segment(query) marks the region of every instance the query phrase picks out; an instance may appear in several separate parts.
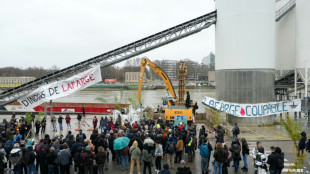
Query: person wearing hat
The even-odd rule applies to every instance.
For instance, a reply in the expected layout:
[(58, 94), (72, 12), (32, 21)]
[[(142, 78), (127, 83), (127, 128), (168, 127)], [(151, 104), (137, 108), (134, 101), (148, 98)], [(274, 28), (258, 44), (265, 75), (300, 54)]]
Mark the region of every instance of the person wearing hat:
[(130, 174), (133, 174), (134, 167), (135, 161), (137, 165), (137, 170), (138, 174), (140, 174), (140, 163), (139, 159), (141, 154), (141, 151), (138, 146), (138, 142), (136, 141), (135, 140), (130, 148), (129, 152), (131, 155), (131, 161)]
[(176, 174), (192, 174), (191, 170), (190, 169), (190, 168), (185, 166), (185, 161), (183, 160), (181, 160), (180, 165), (177, 169), (177, 170)]
[(96, 156), (95, 155), (91, 150), (91, 147), (90, 146), (86, 146), (85, 150), (87, 151), (83, 154), (82, 158), (82, 162), (83, 160), (85, 170), (85, 174), (92, 174), (93, 172), (93, 164), (94, 164), (93, 162)]
[(159, 173), (157, 174), (172, 174), (169, 169), (169, 166), (166, 162), (163, 166), (163, 170), (159, 171)]

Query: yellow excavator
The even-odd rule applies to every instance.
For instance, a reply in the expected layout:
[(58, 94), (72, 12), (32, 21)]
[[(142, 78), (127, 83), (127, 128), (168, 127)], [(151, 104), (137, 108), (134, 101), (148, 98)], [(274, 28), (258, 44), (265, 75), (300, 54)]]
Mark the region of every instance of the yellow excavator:
[(167, 97), (163, 98), (163, 106), (164, 104), (163, 110), (165, 113), (165, 119), (168, 120), (174, 120), (176, 115), (176, 119), (182, 120), (186, 119), (187, 121), (192, 122), (193, 118), (193, 105), (196, 103), (190, 102), (192, 103), (190, 107), (185, 107), (184, 99), (185, 91), (185, 78), (187, 74), (187, 67), (185, 63), (181, 62), (179, 66), (179, 74), (178, 72), (179, 79), (179, 83), (178, 96), (180, 97), (177, 97), (170, 79), (169, 78), (166, 73), (162, 70), (156, 65), (153, 62), (146, 58), (141, 59), (141, 68), (139, 78), (139, 82), (137, 98), (139, 102), (140, 106), (142, 104), (141, 99), (141, 93), (144, 75), (146, 65), (150, 67), (154, 72), (162, 78), (165, 84), (165, 86), (166, 90), (170, 93), (171, 97)]

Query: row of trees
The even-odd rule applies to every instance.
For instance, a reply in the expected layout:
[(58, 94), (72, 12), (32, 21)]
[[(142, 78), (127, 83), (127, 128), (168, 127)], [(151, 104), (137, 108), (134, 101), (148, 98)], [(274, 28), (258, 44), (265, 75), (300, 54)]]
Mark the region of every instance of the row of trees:
[[(116, 66), (112, 66), (106, 67), (101, 69), (102, 75), (102, 79), (116, 79), (121, 82), (124, 82), (125, 78), (125, 72), (139, 72), (140, 68), (141, 58), (137, 58), (135, 59), (130, 59), (126, 61), (123, 67)], [(14, 67), (6, 67), (0, 68), (0, 77), (18, 77), (22, 76), (33, 77), (37, 78), (46, 75), (55, 71), (60, 70), (60, 68), (55, 65), (48, 69), (44, 69), (43, 67), (30, 67), (25, 69)], [(186, 62), (188, 69), (188, 80), (207, 80), (207, 73), (210, 68), (209, 66), (199, 64), (196, 62), (186, 59), (188, 60), (183, 60)], [(170, 71), (171, 75), (171, 63), (166, 63), (169, 61), (163, 60), (155, 60), (154, 63), (159, 67), (166, 72), (166, 71)], [(160, 79), (160, 77), (152, 71), (147, 68), (145, 72), (147, 78), (155, 80), (156, 79)], [(175, 61), (174, 71), (175, 77), (177, 76), (178, 70), (178, 65), (179, 61)], [(177, 80), (177, 78), (171, 78), (173, 80)]]

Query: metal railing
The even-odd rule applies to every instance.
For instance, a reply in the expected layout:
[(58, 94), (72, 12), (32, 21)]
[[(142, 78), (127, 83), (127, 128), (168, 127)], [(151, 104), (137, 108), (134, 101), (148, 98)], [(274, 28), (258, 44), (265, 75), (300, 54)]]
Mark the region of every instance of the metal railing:
[(94, 65), (99, 64), (103, 67), (106, 67), (120, 62), (126, 60), (130, 58), (165, 45), (181, 39), (201, 31), (216, 23), (216, 11), (212, 12), (168, 29), (147, 37), (124, 46), (108, 52), (89, 59), (55, 72), (39, 78), (27, 83), (12, 89), (5, 91), (0, 94), (0, 106), (3, 106), (12, 102), (26, 95), (38, 87), (47, 84), (60, 80), (78, 73), (87, 69)]
[(296, 6), (296, 0), (291, 0), (288, 2), (282, 7), (277, 11), (276, 12), (276, 22), (278, 22), (283, 17), (292, 9)]

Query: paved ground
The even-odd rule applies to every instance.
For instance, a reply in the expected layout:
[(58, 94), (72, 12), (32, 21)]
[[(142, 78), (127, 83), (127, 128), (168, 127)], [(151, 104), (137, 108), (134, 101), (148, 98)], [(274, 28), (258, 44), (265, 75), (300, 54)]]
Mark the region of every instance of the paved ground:
[[(263, 145), (268, 154), (270, 153), (269, 146), (279, 146), (285, 153), (285, 168), (282, 173), (287, 173), (289, 167), (293, 163), (289, 162), (292, 155), (293, 143), (289, 139), (284, 129), (277, 125), (276, 126), (260, 127), (252, 127), (240, 126), (241, 132), (240, 138), (245, 137), (249, 141), (250, 151), (254, 148), (257, 140), (262, 141)], [(200, 165), (201, 159), (199, 154), (199, 150), (196, 150), (194, 162), (186, 164), (191, 168), (193, 174), (201, 173), (201, 169)], [(110, 160), (108, 163), (108, 170), (104, 173), (113, 174), (128, 174), (130, 170), (122, 171), (120, 166)], [(76, 135), (75, 129), (77, 126), (77, 121), (74, 116), (71, 123), (72, 127), (71, 129)], [(249, 169), (248, 173), (253, 173), (254, 171), (251, 157), (248, 157)], [(46, 131), (50, 134), (52, 138), (56, 133), (53, 133), (51, 124), (47, 124)], [(57, 124), (58, 134), (62, 134), (66, 135), (68, 130), (66, 125), (64, 123), (64, 131), (59, 133), (59, 128)], [(87, 116), (85, 120), (91, 127), (92, 120), (93, 116)], [(84, 131), (89, 138), (91, 132), (86, 130), (89, 128), (86, 124), (85, 127), (81, 126)], [(210, 132), (209, 137), (213, 147), (215, 143), (214, 135)], [(234, 173), (233, 167), (229, 167), (229, 173)], [(213, 173), (213, 167), (211, 163), (209, 168)], [(187, 162), (187, 157), (184, 153), (183, 158)], [(155, 173), (155, 168), (153, 165), (152, 169), (152, 173)], [(176, 174), (176, 169), (172, 169), (171, 172)], [(301, 173), (303, 169), (299, 169), (296, 173)], [(299, 120), (303, 124), (309, 125), (302, 120)], [(225, 138), (229, 145), (230, 146), (229, 138)], [(198, 130), (202, 124), (197, 125), (197, 132)], [(166, 161), (165, 157), (161, 163), (164, 164)], [(243, 161), (240, 162), (240, 167), (243, 167)], [(9, 116), (0, 116), (3, 118), (9, 118)], [(239, 173), (247, 173), (239, 170), (238, 174)], [(308, 171), (310, 171), (309, 165), (307, 164)], [(8, 173), (14, 173), (9, 171), (5, 171)], [(303, 129), (309, 130), (308, 127)], [(213, 161), (213, 156), (210, 160)], [(143, 164), (140, 168), (143, 169)], [(51, 121), (48, 119), (48, 123)], [(213, 130), (209, 128), (210, 131)]]

